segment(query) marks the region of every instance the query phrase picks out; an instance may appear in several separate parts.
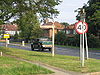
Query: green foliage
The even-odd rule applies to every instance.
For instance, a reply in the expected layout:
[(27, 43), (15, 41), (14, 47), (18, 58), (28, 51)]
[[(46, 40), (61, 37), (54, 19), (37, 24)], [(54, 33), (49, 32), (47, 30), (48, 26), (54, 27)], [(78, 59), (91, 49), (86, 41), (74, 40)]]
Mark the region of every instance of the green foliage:
[(85, 7), (86, 11), (86, 20), (89, 25), (89, 33), (95, 35), (95, 36), (99, 36), (98, 33), (99, 33), (100, 25), (100, 1), (98, 0), (89, 0), (88, 4), (89, 2), (89, 6)]
[(20, 39), (19, 38), (19, 36), (17, 32), (16, 32), (14, 36), (13, 35), (14, 40)]
[(16, 17), (16, 15), (18, 19), (19, 18), (25, 13), (28, 11), (32, 10), (34, 13), (34, 14), (38, 14), (37, 13), (42, 17), (49, 17), (53, 15), (57, 15), (59, 12), (58, 13), (57, 9), (53, 8), (61, 2), (60, 0), (0, 0), (0, 20), (3, 21), (7, 21), (13, 17)]
[(89, 33), (95, 35), (95, 36), (99, 36), (98, 33), (99, 35), (100, 23), (100, 0), (90, 0), (88, 1), (88, 5), (89, 6), (85, 5), (80, 9), (82, 10), (84, 7), (86, 14), (86, 16), (82, 17), (81, 18), (82, 14), (82, 12), (83, 11), (79, 11), (77, 16), (76, 16), (78, 21), (79, 20), (80, 20), (85, 17), (86, 19), (87, 24), (88, 22), (89, 28)]
[(68, 41), (67, 42), (68, 44), (66, 45), (73, 46), (79, 46), (79, 35), (76, 34), (74, 37), (68, 37)]
[[(67, 37), (67, 35), (66, 34), (62, 32), (58, 32), (58, 34), (56, 34), (55, 39), (56, 44), (61, 45), (75, 46), (79, 47), (80, 45), (80, 36), (81, 35), (77, 34), (72, 37)], [(89, 48), (100, 48), (100, 41), (99, 37), (94, 36), (96, 35), (90, 34), (88, 33), (87, 39)]]
[(66, 43), (67, 37), (65, 33), (60, 31), (55, 35), (55, 40), (57, 44), (62, 45), (64, 45)]
[(41, 36), (42, 31), (39, 26), (40, 24), (39, 25), (39, 20), (37, 19), (39, 19), (37, 15), (43, 19), (43, 18), (48, 17), (56, 16), (59, 13), (57, 9), (53, 8), (61, 2), (60, 0), (0, 0), (0, 24), (1, 24), (6, 21), (7, 21), (13, 17), (13, 18), (17, 17), (14, 22), (18, 22), (17, 23), (19, 26), (21, 32), (20, 34), (21, 38), (26, 40), (27, 42), (30, 39), (37, 38)]
[(95, 36), (95, 35), (92, 34), (88, 36), (88, 42), (89, 48), (100, 48), (100, 39)]
[(66, 26), (70, 25), (69, 24), (65, 22), (60, 23)]
[(42, 31), (39, 26), (40, 24), (38, 20), (37, 19), (36, 13), (35, 15), (34, 12), (30, 11), (29, 11), (23, 15), (17, 22), (18, 22), (19, 28), (21, 30), (20, 35), (22, 38), (23, 40), (24, 38), (27, 42), (29, 39), (38, 38), (42, 35), (42, 33), (41, 35)]

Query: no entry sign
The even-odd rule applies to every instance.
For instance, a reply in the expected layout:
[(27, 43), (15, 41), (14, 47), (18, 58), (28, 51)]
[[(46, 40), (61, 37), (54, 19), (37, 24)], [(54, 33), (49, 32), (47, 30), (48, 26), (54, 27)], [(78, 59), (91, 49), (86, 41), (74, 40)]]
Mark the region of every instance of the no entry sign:
[(77, 33), (82, 34), (87, 32), (88, 30), (88, 24), (86, 22), (80, 21), (79, 22), (75, 24), (75, 29)]

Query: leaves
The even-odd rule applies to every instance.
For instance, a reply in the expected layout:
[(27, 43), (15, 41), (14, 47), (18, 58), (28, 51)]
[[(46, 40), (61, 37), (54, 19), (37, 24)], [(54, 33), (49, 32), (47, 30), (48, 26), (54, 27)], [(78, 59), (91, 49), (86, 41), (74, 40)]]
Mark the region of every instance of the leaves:
[(61, 2), (58, 0), (0, 0), (0, 18), (1, 20), (6, 21), (12, 18), (13, 17), (17, 16), (19, 18), (25, 13), (28, 11), (32, 10), (35, 14), (37, 13), (41, 15), (43, 18), (46, 17), (50, 17), (54, 14), (58, 14), (59, 12), (58, 13), (57, 9), (53, 8)]

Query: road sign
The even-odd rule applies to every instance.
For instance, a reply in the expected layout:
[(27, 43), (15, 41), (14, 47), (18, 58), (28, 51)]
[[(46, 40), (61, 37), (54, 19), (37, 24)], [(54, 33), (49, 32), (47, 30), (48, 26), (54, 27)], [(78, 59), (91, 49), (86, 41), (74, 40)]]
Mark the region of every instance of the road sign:
[(10, 35), (8, 34), (4, 34), (4, 38), (10, 38)]
[[(86, 22), (80, 21), (79, 22), (75, 24), (75, 29), (77, 33), (82, 34), (87, 32), (88, 30), (88, 24)], [(84, 30), (83, 31), (83, 29), (84, 29)]]

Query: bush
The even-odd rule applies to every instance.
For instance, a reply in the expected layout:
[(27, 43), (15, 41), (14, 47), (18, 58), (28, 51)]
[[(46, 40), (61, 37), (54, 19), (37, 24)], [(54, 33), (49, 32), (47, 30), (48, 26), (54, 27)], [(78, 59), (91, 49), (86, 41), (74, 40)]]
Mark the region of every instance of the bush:
[(55, 36), (55, 40), (56, 44), (63, 45), (67, 44), (66, 43), (67, 36), (66, 35), (64, 32), (59, 31)]
[[(67, 35), (63, 32), (58, 32), (55, 36), (55, 40), (56, 44), (61, 45), (65, 45), (74, 46), (78, 46), (79, 48), (80, 44), (80, 36), (81, 35), (77, 34), (73, 37), (67, 37)], [(92, 34), (88, 34), (88, 38), (87, 36), (88, 40), (87, 39), (88, 43), (89, 48), (100, 48), (100, 39), (96, 37), (96, 36)]]
[(95, 36), (96, 35), (90, 34), (88, 37), (88, 46), (91, 48), (100, 48), (100, 39)]

